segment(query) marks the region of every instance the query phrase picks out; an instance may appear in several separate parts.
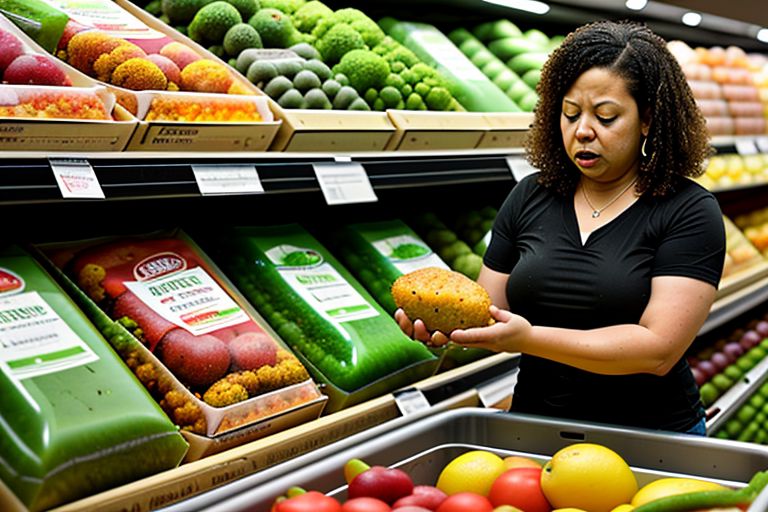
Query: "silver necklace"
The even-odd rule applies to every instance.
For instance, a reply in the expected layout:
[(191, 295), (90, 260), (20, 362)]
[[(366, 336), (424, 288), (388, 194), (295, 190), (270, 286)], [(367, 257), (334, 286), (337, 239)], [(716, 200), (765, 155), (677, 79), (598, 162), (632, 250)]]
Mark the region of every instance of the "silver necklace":
[(606, 204), (600, 208), (596, 208), (591, 202), (586, 192), (586, 186), (582, 183), (582, 193), (589, 207), (593, 210), (591, 214), (592, 218), (598, 218), (602, 212), (616, 201), (628, 190), (636, 183), (638, 177), (635, 177), (633, 180)]

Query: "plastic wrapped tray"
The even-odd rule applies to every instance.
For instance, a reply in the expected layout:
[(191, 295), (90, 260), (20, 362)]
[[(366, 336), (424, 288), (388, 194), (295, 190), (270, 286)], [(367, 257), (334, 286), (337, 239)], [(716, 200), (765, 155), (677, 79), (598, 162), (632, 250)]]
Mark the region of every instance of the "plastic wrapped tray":
[[(210, 512), (257, 510), (268, 510), (275, 498), (292, 486), (322, 491), (341, 498), (344, 494), (343, 464), (351, 458), (360, 458), (371, 464), (400, 467), (412, 475), (416, 483), (434, 484), (441, 469), (453, 457), (473, 449), (487, 449), (503, 455), (522, 455), (546, 461), (559, 449), (574, 443), (585, 442), (601, 444), (619, 453), (634, 470), (640, 486), (660, 477), (683, 476), (710, 480), (732, 487), (743, 487), (755, 473), (768, 468), (768, 448), (736, 442), (683, 434), (625, 428), (585, 422), (570, 422), (566, 424), (553, 418), (507, 413), (486, 409), (462, 408), (437, 414), (394, 429), (385, 424), (276, 466), (213, 491), (168, 508), (167, 512), (206, 510)], [(764, 491), (750, 507), (749, 512), (764, 512), (768, 491)]]

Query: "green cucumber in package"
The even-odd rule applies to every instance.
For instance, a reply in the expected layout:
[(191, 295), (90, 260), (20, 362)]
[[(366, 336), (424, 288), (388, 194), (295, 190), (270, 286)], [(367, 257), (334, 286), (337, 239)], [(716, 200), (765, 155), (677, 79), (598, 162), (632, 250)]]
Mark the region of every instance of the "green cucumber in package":
[[(434, 371), (437, 359), (421, 344), (415, 342), (403, 334), (389, 312), (382, 309), (360, 283), (311, 235), (297, 224), (271, 227), (236, 228), (217, 241), (224, 266), (233, 280), (286, 343), (310, 362), (323, 380), (349, 393), (420, 365), (430, 373), (417, 372), (421, 378)], [(397, 379), (390, 379), (392, 385), (408, 384)]]
[(0, 478), (23, 505), (34, 511), (47, 509), (178, 466), (189, 446), (171, 422), (84, 315), (32, 256), (18, 247), (0, 249), (0, 420)]

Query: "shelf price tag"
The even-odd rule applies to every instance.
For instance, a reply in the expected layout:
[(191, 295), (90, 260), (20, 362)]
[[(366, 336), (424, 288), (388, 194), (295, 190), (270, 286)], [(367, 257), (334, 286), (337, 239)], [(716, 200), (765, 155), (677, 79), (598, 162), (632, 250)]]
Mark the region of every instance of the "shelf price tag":
[(407, 388), (393, 393), (395, 400), (397, 406), (403, 416), (407, 416), (430, 408), (431, 406), (427, 399), (421, 391), (415, 388)]
[(49, 163), (63, 198), (67, 199), (71, 198), (92, 199), (106, 199), (93, 168), (88, 161), (84, 159), (68, 158), (50, 158)]
[(538, 169), (530, 165), (523, 156), (517, 155), (511, 155), (506, 157), (507, 164), (509, 167), (515, 180), (519, 182), (528, 175), (538, 172)]
[(758, 153), (757, 145), (755, 140), (749, 139), (741, 140), (735, 142), (736, 150), (739, 155), (753, 155)]
[(376, 196), (364, 167), (360, 163), (341, 161), (321, 163), (312, 164), (321, 189), (328, 205), (374, 202), (378, 200)]
[(247, 164), (193, 164), (192, 169), (200, 191), (202, 195), (249, 194), (264, 193), (264, 189), (255, 166)]
[(756, 140), (756, 144), (761, 153), (768, 153), (768, 137), (758, 137)]

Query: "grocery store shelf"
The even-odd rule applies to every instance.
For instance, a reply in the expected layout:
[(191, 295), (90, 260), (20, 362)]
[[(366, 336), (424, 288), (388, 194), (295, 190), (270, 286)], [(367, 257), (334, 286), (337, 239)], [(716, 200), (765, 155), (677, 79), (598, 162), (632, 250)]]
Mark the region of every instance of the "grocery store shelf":
[(707, 333), (729, 321), (768, 301), (768, 277), (764, 277), (716, 301), (713, 306), (707, 319), (698, 334), (700, 336)]
[(761, 361), (750, 370), (737, 382), (713, 403), (707, 411), (707, 419), (706, 423), (708, 432), (715, 432), (720, 429), (725, 422), (737, 411), (742, 404), (754, 394), (757, 389), (768, 377), (768, 358)]

